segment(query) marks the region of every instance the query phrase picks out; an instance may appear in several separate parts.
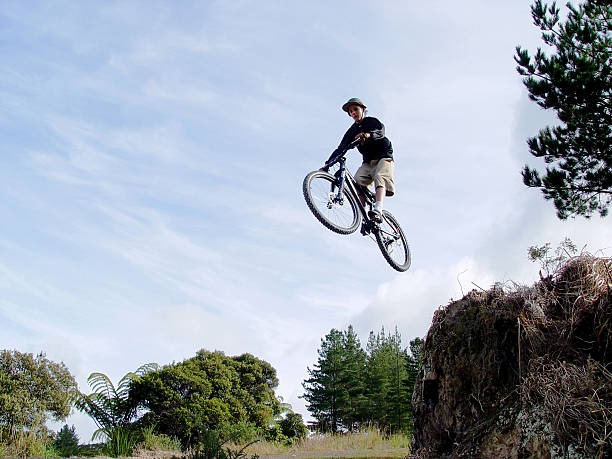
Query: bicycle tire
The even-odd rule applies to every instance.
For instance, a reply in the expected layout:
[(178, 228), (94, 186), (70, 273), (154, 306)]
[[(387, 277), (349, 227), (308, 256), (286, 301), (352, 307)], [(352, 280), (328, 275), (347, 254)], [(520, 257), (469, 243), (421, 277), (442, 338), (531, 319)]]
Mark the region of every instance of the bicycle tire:
[(390, 212), (382, 210), (382, 221), (375, 232), (376, 241), (385, 259), (391, 267), (400, 272), (404, 272), (409, 269), (411, 262), (410, 248), (404, 233), (400, 225)]
[(340, 234), (352, 234), (359, 226), (361, 218), (355, 198), (348, 192), (346, 188), (343, 189), (343, 200), (339, 203), (330, 201), (330, 194), (337, 193), (336, 182), (336, 177), (326, 172), (320, 171), (313, 171), (306, 176), (303, 182), (303, 194), (309, 208), (314, 215), (324, 226), (333, 231)]

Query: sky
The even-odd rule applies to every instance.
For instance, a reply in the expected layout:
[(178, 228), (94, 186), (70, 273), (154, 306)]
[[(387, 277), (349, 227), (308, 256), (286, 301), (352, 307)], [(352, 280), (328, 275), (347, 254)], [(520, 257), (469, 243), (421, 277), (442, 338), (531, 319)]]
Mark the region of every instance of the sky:
[[(525, 163), (543, 169), (543, 163), (529, 155), (525, 140), (556, 119), (529, 100), (513, 59), (517, 44), (533, 51), (542, 46), (526, 0), (404, 1), (288, 1), (274, 0), (180, 1), (3, 1), (0, 7), (0, 258), (0, 348), (46, 354), (50, 360), (64, 362), (86, 394), (88, 374), (102, 371), (116, 383), (124, 374), (152, 361), (164, 365), (193, 357), (199, 349), (220, 350), (231, 356), (249, 352), (276, 367), (280, 383), (276, 393), (308, 419), (301, 384), (316, 361), (321, 339), (333, 328), (344, 330), (352, 323), (364, 346), (370, 331), (398, 329), (406, 347), (411, 339), (425, 336), (435, 310), (475, 288), (489, 288), (496, 282), (531, 284), (537, 279), (539, 266), (527, 260), (527, 247), (571, 239), (580, 249), (609, 256), (612, 234), (609, 218), (557, 220), (553, 204), (522, 184), (520, 172)], [(370, 114), (381, 120), (394, 147), (396, 195), (384, 203), (403, 226), (413, 254), (411, 270), (400, 274), (387, 265), (374, 242), (356, 233), (345, 237), (328, 231), (310, 214), (302, 195), (303, 176), (322, 165), (352, 122), (340, 108), (351, 96), (363, 99)], [(76, 412), (65, 422), (76, 427), (82, 441), (87, 441), (96, 426), (85, 416)], [(359, 153), (349, 153), (349, 167), (354, 171), (360, 164)]]

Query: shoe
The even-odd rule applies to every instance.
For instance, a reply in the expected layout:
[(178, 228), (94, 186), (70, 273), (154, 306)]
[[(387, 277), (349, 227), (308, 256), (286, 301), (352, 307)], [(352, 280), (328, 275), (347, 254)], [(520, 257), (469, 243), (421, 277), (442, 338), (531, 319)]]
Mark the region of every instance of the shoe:
[(382, 214), (380, 210), (374, 208), (370, 210), (369, 209), (368, 216), (369, 218), (374, 221), (378, 223), (381, 223), (382, 221)]

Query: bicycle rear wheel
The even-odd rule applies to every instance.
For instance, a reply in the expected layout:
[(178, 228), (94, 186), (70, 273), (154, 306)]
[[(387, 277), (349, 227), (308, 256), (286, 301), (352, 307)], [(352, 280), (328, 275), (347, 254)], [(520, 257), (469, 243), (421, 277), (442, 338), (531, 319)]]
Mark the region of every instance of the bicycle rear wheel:
[(411, 264), (411, 258), (409, 246), (403, 231), (395, 218), (387, 211), (382, 211), (382, 221), (375, 233), (377, 243), (386, 261), (396, 270), (402, 272), (408, 270)]
[(353, 232), (358, 228), (360, 221), (360, 216), (357, 204), (353, 196), (344, 188), (342, 194), (338, 196), (337, 180), (335, 176), (322, 171), (313, 171), (306, 176), (303, 183), (303, 193), (307, 204), (309, 208), (318, 220), (329, 229), (340, 234), (349, 234)]

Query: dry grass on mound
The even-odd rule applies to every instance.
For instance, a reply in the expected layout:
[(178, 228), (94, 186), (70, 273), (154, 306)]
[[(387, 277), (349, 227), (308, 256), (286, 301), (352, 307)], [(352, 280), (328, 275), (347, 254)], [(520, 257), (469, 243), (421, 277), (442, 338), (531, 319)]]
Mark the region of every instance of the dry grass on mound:
[(534, 289), (527, 303), (530, 309), (520, 317), (522, 331), (521, 336), (525, 349), (532, 357), (526, 366), (521, 386), (522, 405), (537, 404), (543, 407), (557, 438), (566, 444), (572, 444), (591, 452), (612, 451), (612, 356), (612, 258), (598, 258), (586, 253), (572, 258), (562, 265), (548, 278), (542, 280)]
[(526, 299), (527, 308), (521, 316), (521, 324), (524, 333), (522, 337), (535, 355), (543, 355), (550, 352), (564, 359), (579, 354), (587, 354), (601, 362), (609, 361), (612, 350), (612, 309), (610, 305), (612, 290), (612, 258), (600, 258), (587, 254), (581, 254), (562, 265), (549, 277), (544, 279), (533, 288)]
[(578, 365), (567, 362), (549, 362), (544, 357), (531, 362), (529, 373), (523, 382), (523, 404), (538, 404), (544, 407), (545, 411), (554, 415), (550, 416), (551, 425), (561, 440), (566, 443), (574, 443), (584, 448), (604, 448), (612, 442), (612, 380), (612, 374), (599, 363), (593, 360), (588, 360), (587, 365)]

